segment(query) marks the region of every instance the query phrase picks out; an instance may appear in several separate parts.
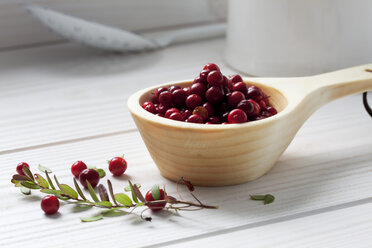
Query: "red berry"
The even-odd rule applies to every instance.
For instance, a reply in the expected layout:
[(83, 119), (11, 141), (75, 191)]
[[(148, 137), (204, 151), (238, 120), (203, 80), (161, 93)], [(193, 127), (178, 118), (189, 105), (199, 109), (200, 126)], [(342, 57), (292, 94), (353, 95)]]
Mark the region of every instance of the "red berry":
[(200, 96), (195, 94), (193, 94), (189, 95), (186, 99), (186, 107), (191, 110), (192, 110), (196, 107), (202, 105), (203, 101), (201, 97)]
[(195, 78), (193, 82), (193, 84), (202, 82), (200, 80), (200, 76), (199, 76)]
[(210, 102), (212, 104), (218, 104), (222, 102), (224, 98), (224, 95), (220, 87), (211, 86), (208, 90), (207, 90), (205, 95), (208, 102)]
[[(152, 190), (150, 190), (146, 193), (145, 200), (149, 202), (157, 200), (164, 200), (165, 198), (165, 194), (163, 189), (159, 189), (160, 193), (160, 195), (159, 199), (154, 199), (154, 198), (152, 194)], [(158, 211), (164, 208), (166, 204), (166, 202), (162, 203), (159, 203), (151, 205), (148, 205), (149, 208), (154, 211)]]
[(205, 93), (207, 89), (206, 85), (201, 83), (195, 83), (190, 86), (190, 94), (194, 94), (198, 95), (202, 97), (204, 97)]
[(192, 115), (192, 114), (191, 110), (186, 109), (186, 110), (181, 111), (181, 114), (184, 120), (188, 119), (188, 117)]
[(183, 91), (185, 91), (186, 95), (189, 96), (190, 94), (190, 87), (185, 87), (184, 86)]
[(172, 93), (168, 91), (164, 91), (159, 94), (159, 102), (164, 105), (169, 106), (172, 104)]
[(266, 109), (267, 105), (266, 107), (266, 102), (263, 100), (261, 100), (257, 103), (259, 103), (261, 109)]
[(87, 166), (84, 162), (80, 161), (76, 161), (71, 167), (71, 171), (73, 175), (77, 178), (78, 178), (80, 174), (83, 170), (87, 169)]
[(208, 74), (207, 78), (207, 82), (212, 86), (221, 86), (223, 83), (223, 77), (220, 71), (212, 71)]
[(178, 121), (184, 121), (182, 114), (178, 112), (176, 112), (172, 113), (169, 117), (169, 119), (175, 120)]
[(28, 164), (24, 162), (22, 162), (18, 164), (16, 168), (17, 173), (20, 175), (25, 175), (25, 173), (23, 171), (23, 167), (26, 166), (28, 168), (30, 168)]
[(187, 97), (187, 93), (182, 89), (177, 89), (172, 92), (172, 98), (174, 105), (183, 107), (185, 105), (185, 101)]
[(154, 104), (150, 102), (146, 102), (148, 103), (144, 106), (143, 104), (142, 106), (145, 110), (154, 114), (158, 113), (157, 112), (156, 108)]
[(212, 63), (210, 63), (206, 64), (203, 68), (203, 70), (207, 70), (205, 69), (213, 71), (214, 70), (220, 71), (220, 69), (216, 64)]
[(87, 181), (92, 185), (90, 186), (95, 187), (98, 183), (100, 179), (99, 174), (96, 170), (92, 169), (86, 169), (82, 171), (79, 176), (80, 183), (86, 188), (87, 188), (87, 184), (86, 181)]
[(208, 75), (211, 71), (207, 69), (206, 70), (202, 70), (200, 73), (199, 78), (200, 78), (200, 82), (205, 84), (207, 83), (207, 79)]
[(219, 118), (214, 116), (210, 117), (209, 117), (208, 121), (212, 124), (221, 124), (221, 122)]
[(233, 86), (232, 91), (238, 91), (242, 92), (246, 97), (248, 89), (248, 88), (246, 84), (243, 82), (237, 82), (239, 83), (235, 83)]
[[(111, 173), (115, 176), (119, 176), (121, 175), (126, 171), (127, 167), (127, 163), (125, 159), (121, 157), (115, 157), (109, 161), (109, 169)], [(88, 181), (91, 183), (89, 180)]]
[(252, 99), (257, 102), (259, 102), (262, 98), (263, 100), (263, 97), (261, 89), (256, 86), (251, 86), (249, 87), (248, 88), (247, 93), (247, 97), (248, 99)]
[(172, 108), (168, 109), (165, 113), (164, 117), (167, 118), (169, 118), (171, 114), (178, 112), (181, 112), (176, 108)]
[(164, 87), (161, 87), (157, 89), (153, 97), (153, 103), (159, 103), (159, 96), (161, 92), (165, 91), (169, 90), (168, 89)]
[(235, 108), (238, 103), (243, 100), (245, 100), (245, 96), (242, 92), (238, 91), (235, 91), (231, 93), (227, 98), (228, 104), (231, 108)]
[(142, 108), (144, 108), (149, 104), (154, 104), (151, 102), (147, 101), (142, 104)]
[(277, 114), (277, 110), (273, 107), (272, 106), (268, 106), (266, 109), (266, 111), (268, 111), (271, 115), (272, 116)]
[(249, 115), (249, 117), (254, 117), (258, 116), (261, 111), (261, 109), (258, 103), (255, 101), (251, 99), (248, 100), (253, 104), (253, 111), (247, 115)]
[(204, 122), (208, 117), (208, 111), (205, 107), (201, 106), (196, 107), (193, 111), (192, 114), (201, 116), (203, 119)]
[(159, 104), (157, 108), (157, 112), (164, 115), (165, 113), (168, 109), (168, 107), (162, 104)]
[(57, 197), (53, 195), (46, 195), (48, 196), (44, 196), (41, 201), (41, 207), (44, 212), (49, 215), (49, 214), (53, 214), (57, 212), (59, 208), (59, 201)]
[(230, 81), (234, 84), (238, 82), (242, 82), (243, 80), (241, 76), (237, 74), (235, 75), (233, 75), (229, 77), (229, 81)]
[(215, 114), (215, 110), (213, 106), (208, 102), (207, 102), (203, 104), (203, 108), (204, 107), (207, 109), (208, 113), (209, 116), (213, 116)]
[(236, 108), (243, 110), (248, 116), (253, 112), (254, 108), (254, 106), (252, 102), (248, 100), (244, 100), (240, 101), (237, 105)]
[(230, 112), (228, 115), (228, 123), (242, 123), (247, 122), (248, 119), (246, 114), (243, 110), (239, 109), (235, 109), (231, 111)]
[(195, 123), (202, 123), (204, 122), (202, 117), (198, 115), (194, 114), (190, 116), (189, 116), (187, 120), (186, 121), (186, 122)]
[(181, 87), (177, 85), (174, 85), (170, 87), (169, 90), (172, 94), (173, 92), (174, 91), (178, 89), (181, 89)]

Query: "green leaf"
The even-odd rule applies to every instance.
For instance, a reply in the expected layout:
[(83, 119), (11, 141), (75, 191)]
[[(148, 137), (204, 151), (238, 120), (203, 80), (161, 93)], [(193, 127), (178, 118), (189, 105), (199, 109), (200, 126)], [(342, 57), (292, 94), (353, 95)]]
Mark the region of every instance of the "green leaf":
[(45, 172), (52, 173), (52, 172), (53, 171), (48, 168), (40, 164), (39, 163), (38, 168), (41, 172)]
[(128, 214), (126, 211), (120, 210), (119, 209), (121, 208), (112, 208), (112, 209), (105, 211), (101, 212), (102, 215), (106, 217), (113, 217), (122, 216)]
[(160, 192), (159, 185), (155, 185), (152, 187), (152, 191), (151, 191), (153, 199), (156, 200), (160, 200)]
[(32, 173), (28, 167), (27, 166), (23, 166), (23, 171), (25, 175), (31, 179), (30, 181), (34, 181), (33, 182), (35, 181)]
[(97, 169), (97, 167), (95, 166), (87, 166), (88, 169)]
[(55, 179), (57, 185), (59, 186), (60, 184), (56, 176), (57, 175), (54, 175), (54, 179)]
[(20, 182), (22, 186), (23, 186), (30, 189), (40, 189), (41, 187), (35, 183), (33, 182), (27, 181), (24, 181)]
[[(124, 188), (125, 193), (126, 192), (128, 192), (132, 191), (133, 185), (129, 179), (129, 185)], [(138, 189), (139, 187), (140, 189), (141, 185), (136, 183), (135, 185), (136, 185)]]
[(56, 195), (61, 195), (64, 193), (60, 190), (46, 189), (41, 189), (40, 192), (48, 194), (52, 194), (58, 196)]
[(49, 176), (48, 172), (46, 171), (45, 170), (46, 177), (48, 181), (51, 188), (55, 190), (56, 189), (50, 177)]
[(35, 178), (38, 184), (43, 188), (49, 188), (49, 185), (46, 179), (39, 174), (35, 174)]
[(124, 205), (125, 206), (132, 206), (132, 201), (126, 194), (122, 193), (117, 193), (119, 194), (115, 194), (115, 197), (116, 201)]
[(20, 189), (21, 193), (25, 194), (26, 195), (30, 195), (31, 194), (31, 190), (29, 188), (21, 187)]
[(96, 202), (95, 205), (107, 207), (112, 207), (112, 203), (107, 201), (102, 201), (100, 202)]
[(103, 216), (102, 215), (99, 215), (95, 216), (81, 218), (82, 223), (83, 222), (92, 222), (97, 221), (103, 219)]
[(99, 200), (93, 188), (89, 182), (90, 181), (86, 180), (87, 186), (90, 194), (92, 198), (95, 202), (99, 202)]
[(102, 178), (106, 176), (106, 174), (104, 170), (102, 169), (97, 169), (95, 170), (99, 173), (99, 177)]
[(83, 200), (87, 200), (83, 192), (79, 186), (75, 178), (73, 178), (74, 184), (76, 189), (78, 193), (82, 198)]
[(113, 201), (115, 205), (119, 205), (118, 204), (115, 199), (113, 189), (112, 184), (110, 180), (107, 180), (107, 182), (109, 189), (110, 194)]
[(73, 199), (78, 199), (78, 194), (74, 189), (69, 186), (65, 184), (60, 184), (59, 186), (62, 191), (67, 195), (71, 197)]
[(133, 201), (137, 203), (139, 202), (134, 190), (133, 185), (129, 179), (129, 185), (132, 196)]
[(107, 191), (104, 185), (100, 184), (99, 183), (98, 188), (99, 194), (102, 202), (103, 201), (109, 201), (109, 197), (107, 193)]
[(266, 194), (264, 198), (264, 204), (267, 205), (265, 204), (269, 204), (273, 202), (274, 202), (275, 198), (274, 196), (270, 194)]
[(253, 200), (264, 200), (265, 195), (250, 195), (250, 199)]
[(22, 175), (17, 174), (13, 175), (12, 179), (16, 180), (17, 181), (31, 181), (29, 177)]

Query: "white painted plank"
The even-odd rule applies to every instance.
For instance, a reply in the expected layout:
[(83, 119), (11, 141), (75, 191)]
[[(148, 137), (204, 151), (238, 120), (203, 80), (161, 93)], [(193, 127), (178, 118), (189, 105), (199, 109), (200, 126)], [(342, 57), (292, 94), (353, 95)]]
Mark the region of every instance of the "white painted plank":
[(290, 248), (307, 247), (311, 248), (315, 247), (340, 248), (344, 247), (365, 248), (371, 247), (372, 243), (372, 203), (353, 207), (307, 217), (264, 226), (237, 231), (220, 235), (214, 235), (210, 237), (199, 239), (168, 245), (165, 247), (175, 247), (180, 248), (185, 247), (250, 247), (254, 248), (265, 247), (281, 247)]
[[(98, 211), (74, 213), (70, 206), (63, 206), (57, 218), (49, 218), (43, 215), (39, 207), (39, 194), (27, 198), (11, 186), (9, 180), (18, 161), (29, 161), (33, 168), (39, 163), (49, 166), (57, 173), (61, 182), (72, 183), (69, 167), (76, 160), (81, 159), (92, 165), (105, 167), (105, 160), (117, 154), (125, 153), (129, 163), (128, 176), (134, 181), (142, 184), (143, 189), (148, 189), (153, 183), (166, 184), (170, 194), (175, 194), (175, 184), (161, 177), (151, 160), (137, 132), (125, 134), (13, 153), (0, 156), (2, 171), (0, 175), (0, 217), (2, 221), (0, 227), (0, 247), (12, 247), (27, 244), (36, 236), (39, 247), (64, 247), (69, 244), (80, 246), (94, 245), (98, 246), (124, 244), (129, 247), (151, 245), (193, 236), (256, 223), (298, 214), (306, 215), (307, 212), (347, 204), (369, 198), (372, 186), (371, 175), (372, 170), (371, 166), (372, 155), (370, 151), (371, 139), (351, 140), (347, 142), (341, 142), (347, 132), (343, 132), (343, 137), (339, 134), (330, 134), (326, 136), (321, 132), (317, 135), (299, 135), (282, 157), (273, 170), (263, 177), (250, 183), (229, 187), (207, 188), (197, 188), (196, 194), (206, 203), (218, 205), (221, 209), (182, 213), (182, 217), (165, 214), (155, 215), (152, 223), (143, 223), (134, 216), (126, 216), (119, 218), (109, 218), (97, 223), (79, 223), (79, 217), (92, 215)], [(276, 196), (276, 200), (272, 205), (263, 206), (262, 203), (249, 200), (249, 194), (263, 194), (270, 193)], [(115, 189), (120, 190), (126, 182), (126, 178), (113, 179)], [(27, 231), (17, 236), (20, 227)]]

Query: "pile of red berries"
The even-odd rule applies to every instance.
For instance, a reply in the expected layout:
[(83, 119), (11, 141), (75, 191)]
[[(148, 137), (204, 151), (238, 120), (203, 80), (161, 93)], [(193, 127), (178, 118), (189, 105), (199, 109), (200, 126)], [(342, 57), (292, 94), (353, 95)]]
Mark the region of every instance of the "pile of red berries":
[(224, 76), (217, 65), (212, 63), (208, 63), (194, 80), (190, 87), (182, 87), (175, 85), (168, 88), (162, 87), (158, 88), (154, 94), (152, 101), (148, 101), (143, 103), (142, 107), (148, 111), (159, 116), (174, 120), (194, 123), (219, 124), (242, 123), (266, 118), (277, 114), (276, 109), (270, 105), (268, 96), (258, 87), (253, 85), (249, 86), (244, 83), (240, 75), (235, 75), (228, 77)]

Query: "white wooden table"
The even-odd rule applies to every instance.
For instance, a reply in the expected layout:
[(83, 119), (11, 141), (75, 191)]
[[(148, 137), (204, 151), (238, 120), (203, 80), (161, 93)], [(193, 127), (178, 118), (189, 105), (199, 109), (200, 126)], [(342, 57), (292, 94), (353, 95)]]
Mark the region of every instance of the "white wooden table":
[[(163, 178), (152, 161), (128, 112), (126, 104), (129, 95), (141, 88), (169, 81), (193, 78), (205, 63), (212, 62), (219, 64), (225, 74), (233, 74), (233, 70), (227, 66), (223, 59), (224, 40), (218, 39), (174, 46), (157, 52), (124, 56), (106, 54), (68, 43), (0, 52), (0, 186), (0, 247), (116, 247), (342, 247), (372, 247), (372, 122), (362, 106), (361, 94), (338, 100), (320, 109), (306, 122), (277, 164), (269, 173), (257, 180), (237, 186), (213, 188), (197, 188), (196, 193), (205, 203), (219, 206), (219, 210), (206, 210), (182, 213), (178, 216), (164, 212), (153, 215), (153, 222), (144, 222), (136, 215), (121, 216), (90, 223), (80, 223), (80, 217), (90, 216), (100, 211), (94, 208), (86, 212), (77, 212), (72, 205), (62, 204), (58, 214), (46, 217), (40, 208), (41, 193), (35, 192), (30, 196), (24, 196), (9, 182), (18, 162), (26, 161), (36, 173), (38, 163), (51, 167), (62, 182), (72, 184), (70, 165), (78, 160), (107, 169), (106, 159), (124, 153), (128, 163), (127, 177), (116, 179), (108, 175), (117, 190), (122, 190), (128, 178), (141, 184), (143, 192), (155, 184), (166, 185), (169, 194), (175, 194), (175, 184)], [(265, 206), (260, 202), (249, 200), (249, 194), (261, 194), (272, 193), (276, 198), (275, 203)]]

